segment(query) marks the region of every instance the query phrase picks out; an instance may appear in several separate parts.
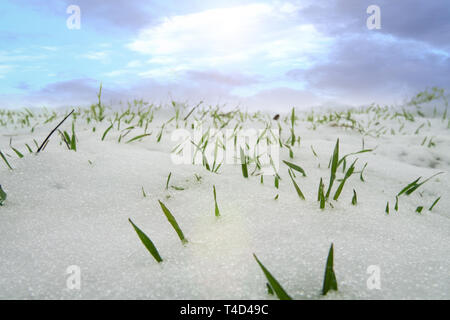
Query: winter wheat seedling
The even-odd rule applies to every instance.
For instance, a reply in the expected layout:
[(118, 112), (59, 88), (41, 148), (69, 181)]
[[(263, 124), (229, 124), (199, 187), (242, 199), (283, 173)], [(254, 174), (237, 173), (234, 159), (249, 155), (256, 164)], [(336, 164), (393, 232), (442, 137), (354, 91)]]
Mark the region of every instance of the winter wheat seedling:
[(220, 217), (220, 214), (217, 202), (216, 192), (215, 185), (213, 185), (213, 191), (215, 206), (215, 215), (216, 217)]
[(258, 264), (262, 270), (268, 281), (270, 286), (273, 290), (273, 291), (277, 296), (280, 300), (292, 300), (292, 299), (283, 288), (280, 284), (265, 267), (259, 260), (255, 254), (253, 254), (254, 257)]
[(333, 244), (331, 244), (328, 255), (326, 265), (325, 273), (322, 291), (322, 295), (326, 295), (327, 294), (329, 290), (338, 290), (337, 282), (333, 266), (333, 254), (334, 256), (333, 249)]
[(441, 197), (438, 197), (433, 203), (429, 209), (429, 211), (433, 211), (432, 210), (436, 204), (437, 204)]
[(6, 192), (2, 189), (1, 184), (0, 187), (0, 206), (4, 204), (2, 203), (6, 200), (7, 196)]
[(142, 231), (133, 223), (131, 219), (128, 219), (129, 221), (132, 225), (138, 236), (144, 245), (157, 262), (159, 263), (163, 261), (158, 251), (153, 243), (147, 235)]
[(178, 224), (176, 220), (167, 207), (159, 200), (158, 200), (163, 212), (170, 223), (176, 232), (182, 243), (182, 244), (186, 244), (188, 242)]
[(7, 160), (4, 154), (0, 151), (0, 155), (10, 170), (14, 170), (13, 169)]
[(291, 169), (288, 169), (288, 172), (292, 181), (293, 184), (299, 197), (304, 200), (305, 200), (305, 197), (300, 189), (298, 185), (294, 179), (293, 174)]

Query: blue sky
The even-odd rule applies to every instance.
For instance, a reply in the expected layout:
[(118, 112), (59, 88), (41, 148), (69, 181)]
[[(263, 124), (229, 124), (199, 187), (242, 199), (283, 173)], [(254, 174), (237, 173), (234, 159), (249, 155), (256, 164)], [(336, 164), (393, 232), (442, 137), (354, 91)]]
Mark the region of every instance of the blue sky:
[[(450, 88), (450, 5), (443, 1), (366, 1), (362, 0), (290, 1), (213, 1), (67, 0), (1, 0), (0, 9), (0, 107), (86, 105), (95, 102), (98, 86), (102, 81), (106, 100), (113, 104), (135, 98), (142, 98), (154, 102), (163, 102), (172, 99), (194, 103), (200, 101), (266, 109), (283, 109), (318, 105), (382, 103), (397, 103), (420, 90), (433, 86)], [(367, 30), (367, 6), (377, 4), (381, 10), (381, 30)], [(65, 11), (69, 5), (79, 5), (81, 12), (81, 29), (67, 29), (66, 22), (70, 15)]]

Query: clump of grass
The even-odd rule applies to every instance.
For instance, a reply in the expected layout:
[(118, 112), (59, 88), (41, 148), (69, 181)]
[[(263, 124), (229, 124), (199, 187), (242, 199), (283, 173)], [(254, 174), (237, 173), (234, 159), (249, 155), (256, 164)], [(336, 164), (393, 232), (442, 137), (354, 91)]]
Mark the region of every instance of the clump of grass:
[(217, 202), (216, 192), (215, 185), (213, 185), (214, 203), (215, 201), (215, 215), (216, 217), (220, 217), (220, 214)]
[(61, 122), (52, 130), (40, 146), (38, 146), (37, 142), (34, 140), (35, 143), (38, 148), (36, 152), (37, 153), (38, 153), (44, 149), (48, 142), (51, 136), (62, 124), (75, 110), (73, 109), (69, 114), (65, 116)]
[(333, 290), (337, 291), (338, 289), (337, 282), (335, 274), (333, 267), (334, 251), (333, 247), (333, 243), (332, 243), (328, 254), (325, 271), (323, 286), (322, 291), (322, 295), (327, 295), (328, 291)]
[(138, 236), (144, 245), (157, 262), (159, 263), (163, 261), (157, 249), (153, 243), (147, 235), (142, 231), (133, 223), (131, 219), (128, 219), (131, 224), (136, 232)]
[(421, 186), (428, 181), (438, 175), (442, 174), (444, 172), (438, 172), (430, 177), (419, 183), (418, 183), (422, 177), (420, 177), (415, 180), (402, 189), (397, 195), (397, 196), (401, 196), (403, 194), (409, 195), (411, 194)]
[[(272, 289), (272, 290), (280, 300), (292, 300), (292, 299), (283, 288), (280, 284), (265, 267), (259, 260), (255, 254), (253, 254), (254, 257), (258, 264), (262, 270), (268, 281), (268, 288)], [(268, 290), (269, 292), (270, 294), (270, 290)]]
[(76, 138), (74, 126), (74, 123), (72, 123), (72, 135), (71, 135), (66, 131), (65, 131), (62, 133), (59, 131), (61, 135), (63, 140), (70, 151), (71, 150), (76, 151), (77, 149), (76, 142)]
[(159, 200), (158, 200), (163, 212), (170, 223), (176, 232), (182, 243), (182, 244), (186, 244), (188, 241), (185, 237), (182, 231), (173, 215), (171, 213), (169, 209)]
[(0, 187), (0, 206), (2, 206), (4, 201), (6, 200), (7, 196), (6, 192), (2, 189), (1, 184)]

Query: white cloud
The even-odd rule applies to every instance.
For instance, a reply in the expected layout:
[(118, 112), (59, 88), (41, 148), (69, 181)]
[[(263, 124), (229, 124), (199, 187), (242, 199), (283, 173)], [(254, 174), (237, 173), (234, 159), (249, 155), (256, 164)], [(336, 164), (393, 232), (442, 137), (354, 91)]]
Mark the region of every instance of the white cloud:
[(97, 52), (91, 52), (81, 55), (82, 58), (90, 59), (91, 60), (105, 60), (108, 56), (107, 52), (101, 51)]
[(0, 65), (0, 78), (4, 78), (5, 75), (13, 69), (13, 66), (9, 65)]
[(148, 55), (152, 58), (146, 63), (150, 64), (149, 70), (144, 70), (140, 75), (144, 77), (162, 76), (169, 79), (184, 71), (213, 69), (232, 72), (244, 70), (251, 73), (283, 73), (283, 69), (289, 69), (293, 67), (306, 67), (312, 65), (326, 52), (331, 40), (322, 35), (312, 24), (302, 24), (298, 19), (296, 13), (298, 7), (290, 3), (272, 4), (264, 4), (258, 3), (225, 8), (212, 9), (189, 14), (169, 17), (164, 18), (160, 23), (141, 30), (137, 38), (127, 45), (129, 49)]

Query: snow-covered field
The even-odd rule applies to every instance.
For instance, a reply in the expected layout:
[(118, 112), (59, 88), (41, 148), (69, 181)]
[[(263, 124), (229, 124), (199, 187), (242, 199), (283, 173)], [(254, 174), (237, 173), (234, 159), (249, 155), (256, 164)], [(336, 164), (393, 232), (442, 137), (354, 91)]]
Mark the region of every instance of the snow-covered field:
[[(442, 112), (421, 114), (414, 105), (402, 108), (383, 108), (375, 107), (338, 112), (301, 112), (281, 114), (279, 120), (272, 120), (274, 114), (218, 111), (214, 108), (199, 107), (184, 121), (192, 107), (179, 104), (157, 107), (136, 102), (126, 113), (96, 107), (76, 110), (59, 129), (72, 135), (72, 122), (76, 138), (76, 151), (69, 149), (58, 132), (54, 133), (45, 149), (36, 155), (36, 148), (67, 113), (40, 110), (0, 111), (0, 148), (12, 169), (0, 158), (0, 183), (7, 196), (0, 209), (0, 299), (277, 299), (267, 293), (266, 277), (252, 255), (257, 256), (293, 299), (450, 299), (450, 182), (448, 175), (450, 164), (450, 134), (448, 118)], [(282, 129), (279, 165), (279, 188), (274, 187), (274, 177), (265, 175), (262, 183), (254, 162), (250, 160), (248, 166), (249, 177), (244, 179), (240, 164), (222, 164), (216, 173), (201, 165), (172, 163), (171, 153), (177, 144), (170, 139), (177, 126), (189, 130), (196, 119), (203, 121), (204, 133), (208, 128), (237, 129)], [(370, 151), (348, 156), (337, 169), (337, 178), (323, 210), (317, 200), (320, 177), (326, 192), (330, 181), (329, 162), (339, 137), (339, 157), (363, 150)], [(330, 244), (334, 243), (334, 269), (339, 289), (321, 296), (326, 261)], [(129, 218), (152, 240), (164, 262), (158, 263), (146, 249), (129, 222)], [(184, 246), (161, 209), (158, 200), (164, 203), (176, 219), (188, 241)], [(80, 290), (67, 287), (69, 266), (78, 266), (81, 273)], [(395, 210), (396, 196), (408, 184), (421, 177), (420, 182), (442, 171), (408, 195), (398, 196), (398, 211)], [(296, 182), (306, 199), (300, 198), (288, 173), (289, 168), (282, 160), (302, 166), (306, 177), (294, 170)], [(356, 158), (355, 171), (347, 180), (337, 201), (333, 197), (345, 173)], [(379, 289), (367, 285), (378, 274), (372, 270), (379, 270)], [(220, 218), (215, 216), (213, 185), (216, 189)], [(295, 138), (291, 156), (287, 145), (291, 145), (292, 119)], [(152, 134), (127, 143), (131, 138), (145, 133)], [(357, 204), (352, 206), (353, 188), (357, 195)], [(428, 210), (439, 196), (433, 210)], [(102, 137), (112, 122), (112, 128)], [(166, 190), (169, 172), (171, 176)]]

